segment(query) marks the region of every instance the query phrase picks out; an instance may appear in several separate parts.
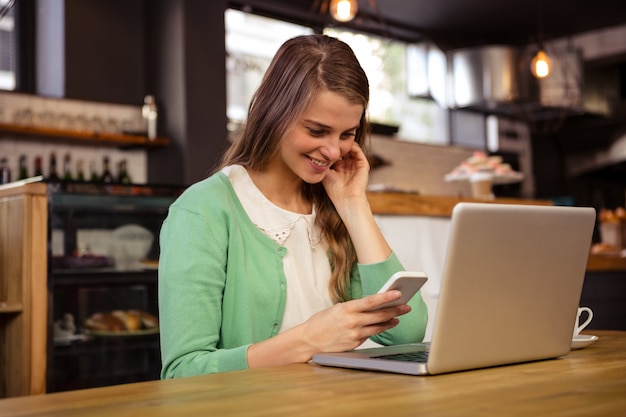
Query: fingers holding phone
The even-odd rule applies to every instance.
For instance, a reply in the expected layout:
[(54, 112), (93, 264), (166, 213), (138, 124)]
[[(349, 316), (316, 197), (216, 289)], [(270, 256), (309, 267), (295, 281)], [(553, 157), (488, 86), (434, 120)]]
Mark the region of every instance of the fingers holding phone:
[(395, 300), (386, 302), (371, 309), (373, 310), (407, 304), (412, 297), (417, 293), (426, 282), (427, 278), (426, 274), (422, 272), (406, 271), (399, 271), (391, 276), (387, 282), (381, 288), (378, 293), (380, 294), (390, 291), (399, 291), (402, 295)]

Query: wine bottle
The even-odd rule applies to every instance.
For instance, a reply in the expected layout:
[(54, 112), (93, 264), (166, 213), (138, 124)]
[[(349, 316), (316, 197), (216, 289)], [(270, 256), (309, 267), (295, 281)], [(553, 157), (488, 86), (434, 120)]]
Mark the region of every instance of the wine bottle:
[(110, 161), (108, 156), (104, 156), (103, 161), (103, 172), (100, 181), (104, 183), (112, 183), (114, 182), (114, 178), (111, 172), (110, 167)]
[(84, 162), (82, 159), (78, 159), (76, 165), (76, 180), (79, 181), (83, 182), (85, 181), (84, 168)]
[(69, 181), (73, 180), (73, 178), (71, 170), (71, 157), (69, 153), (66, 153), (64, 157), (63, 170), (64, 174), (63, 175), (63, 180), (65, 181)]
[(146, 129), (146, 133), (147, 137), (151, 140), (155, 139), (157, 135), (157, 125), (158, 111), (154, 96), (152, 95), (146, 95), (144, 99), (144, 104), (142, 107), (142, 115), (144, 119)]
[(18, 180), (22, 180), (28, 178), (28, 173), (26, 159), (26, 155), (20, 155), (19, 160), (19, 165)]
[(57, 171), (57, 163), (55, 151), (50, 154), (48, 181), (57, 181), (60, 179), (58, 174)]
[(119, 161), (118, 166), (118, 182), (124, 184), (129, 184), (132, 182), (130, 177), (127, 171), (127, 160), (123, 159)]
[(100, 178), (97, 172), (96, 167), (96, 162), (93, 160), (91, 160), (90, 163), (90, 182), (99, 182), (100, 180)]
[(36, 156), (34, 162), (34, 176), (43, 176), (42, 164), (42, 160), (41, 156)]
[(0, 184), (5, 184), (11, 182), (11, 173), (10, 169), (8, 165), (8, 162), (6, 157), (4, 157), (0, 159)]

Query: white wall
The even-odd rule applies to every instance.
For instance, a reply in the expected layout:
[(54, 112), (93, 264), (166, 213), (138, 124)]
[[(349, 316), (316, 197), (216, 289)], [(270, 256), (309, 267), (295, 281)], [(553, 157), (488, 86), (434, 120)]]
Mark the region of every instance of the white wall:
[(386, 239), (402, 263), (406, 270), (424, 272), (428, 275), (428, 281), (420, 291), (428, 309), (429, 318), (424, 341), (431, 341), (439, 297), (448, 237), (451, 222), (450, 218), (422, 216), (404, 216), (376, 215), (376, 221)]

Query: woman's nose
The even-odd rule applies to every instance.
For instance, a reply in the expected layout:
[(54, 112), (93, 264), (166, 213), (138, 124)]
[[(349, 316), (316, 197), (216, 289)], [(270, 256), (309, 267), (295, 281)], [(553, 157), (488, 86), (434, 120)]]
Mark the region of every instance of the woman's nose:
[(324, 157), (329, 160), (334, 162), (338, 160), (341, 156), (340, 142), (339, 138), (329, 137), (326, 141), (322, 147), (321, 152)]

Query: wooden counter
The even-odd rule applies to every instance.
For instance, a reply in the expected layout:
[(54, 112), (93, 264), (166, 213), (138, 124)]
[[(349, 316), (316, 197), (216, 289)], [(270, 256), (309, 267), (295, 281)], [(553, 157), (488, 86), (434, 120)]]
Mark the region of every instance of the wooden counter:
[(47, 208), (46, 185), (41, 183), (33, 184), (11, 184), (0, 186), (0, 397), (44, 393), (46, 386), (47, 309)]
[(505, 198), (497, 198), (493, 200), (480, 200), (448, 196), (428, 196), (410, 193), (390, 192), (368, 192), (368, 199), (373, 212), (376, 214), (395, 215), (415, 215), (426, 216), (447, 217), (451, 216), (453, 207), (460, 202), (472, 202), (510, 204), (547, 205), (552, 205), (552, 202), (548, 200), (537, 200)]
[(88, 416), (92, 417), (171, 416), (181, 417), (192, 416), (328, 416), (426, 416), (430, 417), (461, 416), (552, 416), (623, 416), (626, 409), (626, 332), (593, 331), (600, 339), (586, 348), (573, 351), (563, 358), (434, 376), (421, 377), (375, 372), (339, 369), (306, 364), (248, 370), (163, 381), (154, 381), (77, 391), (0, 400), (0, 414), (4, 417), (51, 417)]
[(587, 271), (599, 272), (606, 271), (622, 271), (626, 272), (626, 258), (618, 256), (610, 255), (598, 255), (590, 254), (587, 265)]

